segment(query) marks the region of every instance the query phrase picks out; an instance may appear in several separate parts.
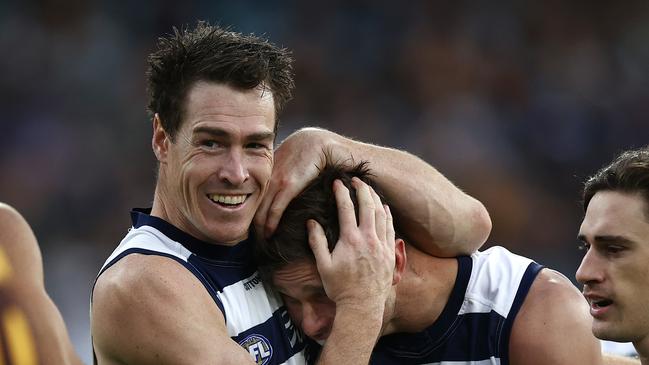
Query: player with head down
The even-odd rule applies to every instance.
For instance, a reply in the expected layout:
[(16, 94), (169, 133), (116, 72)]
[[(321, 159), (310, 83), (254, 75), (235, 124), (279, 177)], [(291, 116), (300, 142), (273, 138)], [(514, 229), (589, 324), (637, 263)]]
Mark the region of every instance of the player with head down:
[[(373, 364), (426, 364), (451, 362), (455, 364), (571, 364), (601, 364), (603, 360), (598, 342), (591, 333), (587, 305), (574, 286), (563, 275), (500, 247), (495, 247), (467, 256), (440, 258), (429, 255), (406, 241), (407, 232), (399, 232), (399, 222), (395, 222), (397, 233), (394, 241), (393, 273), (384, 297), (380, 334), (373, 350), (366, 353), (364, 359)], [(366, 223), (382, 203), (374, 192), (370, 173), (363, 163), (353, 166), (330, 160), (308, 187), (289, 204), (274, 234), (264, 243), (257, 245), (257, 258), (262, 276), (267, 278), (281, 294), (292, 318), (308, 337), (321, 344), (330, 341), (330, 334), (341, 320), (336, 310), (341, 294), (348, 290), (361, 291), (365, 288), (348, 288), (336, 273), (349, 271), (364, 263), (353, 255), (357, 230)], [(311, 359), (315, 358), (319, 345), (311, 342), (309, 351)]]

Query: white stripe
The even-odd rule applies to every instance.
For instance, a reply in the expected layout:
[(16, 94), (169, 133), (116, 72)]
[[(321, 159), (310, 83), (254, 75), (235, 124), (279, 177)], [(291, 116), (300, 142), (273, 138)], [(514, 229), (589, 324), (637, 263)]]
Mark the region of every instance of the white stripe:
[(179, 243), (170, 239), (158, 230), (150, 226), (143, 226), (138, 228), (131, 228), (127, 234), (103, 265), (101, 270), (116, 257), (125, 251), (132, 248), (139, 248), (167, 254), (177, 257), (186, 262), (192, 253)]
[(466, 292), (465, 299), (459, 314), (472, 313), (486, 313), (492, 310), (504, 317), (508, 316), (522, 278), (532, 260), (512, 253), (503, 247), (495, 246), (483, 252), (477, 252), (472, 255), (473, 265), (471, 276)]
[(280, 301), (276, 293), (269, 289), (261, 281), (255, 285), (250, 285), (246, 291), (245, 283), (255, 279), (261, 280), (257, 271), (247, 278), (225, 287), (222, 292), (216, 293), (223, 305), (225, 312), (228, 332), (229, 336), (235, 336), (242, 332), (266, 321), (272, 316), (272, 313), (280, 307)]

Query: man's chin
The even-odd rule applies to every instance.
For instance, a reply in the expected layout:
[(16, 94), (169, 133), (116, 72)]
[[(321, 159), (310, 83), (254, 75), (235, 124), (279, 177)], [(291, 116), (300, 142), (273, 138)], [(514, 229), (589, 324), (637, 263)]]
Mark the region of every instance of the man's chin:
[(592, 329), (593, 335), (598, 339), (616, 342), (632, 342), (632, 337), (625, 333), (622, 328), (617, 328), (613, 325), (609, 323), (594, 323)]

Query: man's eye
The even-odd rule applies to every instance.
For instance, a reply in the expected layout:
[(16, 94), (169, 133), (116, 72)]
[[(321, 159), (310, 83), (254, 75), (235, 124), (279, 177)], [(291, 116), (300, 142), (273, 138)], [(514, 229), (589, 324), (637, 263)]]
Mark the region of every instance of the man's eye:
[(590, 248), (590, 244), (589, 244), (586, 242), (580, 242), (578, 245), (578, 249), (581, 251), (588, 251)]
[(210, 148), (214, 148), (219, 146), (219, 144), (217, 141), (213, 140), (204, 140), (200, 142), (200, 145), (206, 147)]
[(268, 148), (265, 144), (259, 143), (250, 143), (246, 146), (249, 148), (254, 149), (264, 149)]
[(290, 297), (291, 296), (282, 295), (283, 299), (285, 303), (285, 304), (290, 305), (294, 305), (299, 304), (299, 301), (294, 298)]
[(606, 248), (606, 252), (610, 254), (617, 254), (623, 251), (625, 248), (621, 246), (613, 245), (608, 245)]

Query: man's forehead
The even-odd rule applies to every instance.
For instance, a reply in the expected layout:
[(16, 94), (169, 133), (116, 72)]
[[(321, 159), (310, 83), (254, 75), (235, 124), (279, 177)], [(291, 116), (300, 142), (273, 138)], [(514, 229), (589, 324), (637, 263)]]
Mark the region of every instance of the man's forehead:
[(640, 194), (619, 192), (615, 191), (602, 191), (595, 194), (589, 203), (584, 219), (581, 225), (579, 235), (587, 237), (598, 236), (624, 236), (634, 234), (636, 229), (649, 229), (649, 222), (646, 216), (644, 199)]
[(280, 287), (293, 286), (300, 283), (302, 288), (309, 288), (322, 287), (321, 280), (318, 273), (316, 264), (308, 260), (304, 260), (296, 263), (287, 264), (273, 273), (273, 280), (276, 286)]
[(275, 119), (275, 107), (273, 95), (271, 91), (258, 87), (250, 89), (235, 88), (227, 84), (204, 81), (196, 81), (189, 89), (184, 99), (184, 111), (185, 117), (191, 120), (201, 115), (220, 114), (236, 117), (261, 116), (274, 123)]

